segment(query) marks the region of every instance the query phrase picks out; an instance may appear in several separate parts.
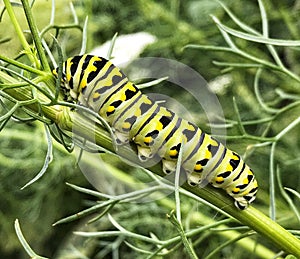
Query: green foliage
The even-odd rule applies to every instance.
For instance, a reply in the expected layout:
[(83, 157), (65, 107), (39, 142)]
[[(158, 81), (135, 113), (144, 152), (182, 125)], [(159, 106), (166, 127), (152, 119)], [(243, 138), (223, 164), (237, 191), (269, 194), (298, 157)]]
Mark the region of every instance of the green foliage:
[[(299, 139), (300, 108), (299, 73), (299, 7), (291, 1), (282, 2), (267, 0), (255, 2), (218, 1), (146, 1), (104, 0), (74, 1), (75, 11), (64, 1), (56, 1), (56, 13), (51, 12), (51, 2), (33, 1), (33, 7), (25, 0), (13, 7), (5, 0), (0, 27), (8, 29), (0, 32), (0, 149), (1, 239), (8, 242), (0, 244), (0, 258), (25, 258), (26, 254), (34, 257), (38, 254), (52, 258), (181, 258), (198, 256), (202, 258), (246, 258), (267, 258), (284, 256), (290, 258), (300, 250), (299, 243), (293, 236), (253, 208), (240, 212), (232, 208), (232, 200), (224, 197), (224, 193), (209, 189), (200, 191), (184, 186), (188, 190), (178, 188), (149, 171), (131, 167), (112, 153), (110, 137), (100, 128), (96, 130), (97, 145), (88, 146), (89, 151), (108, 151), (103, 155), (92, 155), (85, 151), (80, 155), (75, 156), (65, 151), (64, 146), (70, 151), (73, 147), (69, 132), (72, 125), (76, 125), (82, 138), (90, 138), (90, 121), (83, 116), (76, 120), (66, 107), (71, 105), (61, 101), (50, 70), (62, 61), (64, 56), (70, 56), (81, 51), (88, 50), (112, 38), (115, 33), (124, 34), (147, 30), (157, 37), (157, 42), (147, 48), (143, 55), (177, 59), (199, 71), (208, 80), (217, 82), (219, 98), (227, 118), (224, 122), (228, 132), (226, 140), (230, 148), (243, 153), (257, 176), (260, 187), (255, 207), (298, 236), (300, 184), (299, 171), (300, 144)], [(161, 88), (155, 87), (176, 98), (199, 119), (199, 125), (203, 124), (202, 115), (192, 106), (189, 96), (180, 92), (175, 96), (174, 91), (168, 89), (168, 83), (161, 83)], [(96, 172), (99, 184), (97, 191), (93, 190), (80, 173), (82, 166), (88, 171)], [(35, 177), (37, 172), (44, 173), (43, 177), (24, 189), (19, 189)], [(20, 243), (13, 228), (16, 217), (20, 220), (23, 236), (17, 221), (16, 230)], [(46, 128), (51, 131), (56, 140), (47, 138)], [(79, 136), (75, 144), (85, 146)], [(224, 126), (216, 124), (203, 126), (204, 128)], [(228, 82), (222, 87), (225, 76)], [(87, 47), (81, 41), (87, 39)], [(76, 168), (76, 160), (79, 156), (80, 160)], [(153, 168), (154, 172), (159, 174), (159, 169)], [(64, 181), (73, 183), (65, 186)], [(90, 20), (85, 24), (87, 14)]]

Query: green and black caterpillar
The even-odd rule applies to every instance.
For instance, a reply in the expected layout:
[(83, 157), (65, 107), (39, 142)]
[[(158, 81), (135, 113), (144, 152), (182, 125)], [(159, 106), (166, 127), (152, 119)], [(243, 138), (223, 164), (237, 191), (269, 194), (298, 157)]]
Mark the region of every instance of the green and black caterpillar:
[[(167, 174), (175, 172), (178, 161), (179, 152), (181, 156), (181, 168), (186, 172), (189, 184), (197, 186), (206, 181), (215, 187), (224, 189), (228, 194), (234, 198), (236, 207), (242, 210), (255, 200), (258, 187), (255, 177), (252, 171), (244, 162), (238, 154), (228, 149), (215, 139), (190, 122), (179, 117), (175, 113), (153, 101), (139, 90), (120, 70), (109, 61), (101, 57), (90, 55), (83, 55), (70, 58), (63, 63), (62, 74), (62, 90), (66, 101), (76, 102), (97, 112), (112, 128), (118, 144), (131, 142), (136, 146), (139, 159), (145, 162), (155, 155), (161, 158), (163, 171)], [(55, 76), (59, 75), (57, 67), (53, 72)]]

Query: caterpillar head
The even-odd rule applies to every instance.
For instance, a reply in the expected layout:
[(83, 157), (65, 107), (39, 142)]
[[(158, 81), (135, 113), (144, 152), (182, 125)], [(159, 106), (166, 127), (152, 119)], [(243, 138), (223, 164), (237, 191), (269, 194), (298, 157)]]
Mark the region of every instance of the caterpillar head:
[[(61, 88), (64, 94), (65, 100), (68, 101), (77, 102), (80, 96), (80, 94), (84, 94), (85, 90), (87, 89), (89, 84), (95, 79), (101, 70), (105, 65), (114, 67), (110, 62), (103, 58), (87, 54), (83, 54), (85, 55), (80, 55), (72, 57), (68, 59), (63, 63), (62, 68), (62, 73)], [(53, 69), (53, 74), (58, 77), (59, 68)]]
[[(80, 90), (78, 89), (79, 85), (78, 80), (76, 81), (75, 77), (76, 73), (75, 74), (71, 72), (72, 66), (77, 67), (76, 60), (75, 58), (69, 58), (63, 63), (62, 68), (61, 82), (60, 86), (61, 86), (60, 90), (62, 91), (64, 98), (65, 101), (73, 102), (77, 102), (78, 98), (78, 94)], [(59, 70), (59, 66), (52, 71), (52, 72), (56, 78), (58, 78)]]

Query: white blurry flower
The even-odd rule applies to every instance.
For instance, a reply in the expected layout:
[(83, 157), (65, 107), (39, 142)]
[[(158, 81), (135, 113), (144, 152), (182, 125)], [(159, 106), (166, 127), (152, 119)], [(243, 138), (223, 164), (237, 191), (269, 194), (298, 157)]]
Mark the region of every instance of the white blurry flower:
[(224, 94), (226, 90), (226, 89), (232, 81), (232, 78), (230, 74), (225, 74), (220, 76), (219, 76), (214, 79), (208, 83), (208, 86), (211, 91), (217, 94)]
[[(112, 60), (115, 65), (121, 68), (126, 67), (129, 63), (140, 55), (147, 45), (154, 43), (156, 41), (156, 37), (146, 32), (140, 32), (136, 33), (117, 36), (113, 49), (112, 55), (113, 59)], [(100, 56), (107, 58), (107, 55), (111, 45), (111, 40), (91, 50), (90, 54)]]

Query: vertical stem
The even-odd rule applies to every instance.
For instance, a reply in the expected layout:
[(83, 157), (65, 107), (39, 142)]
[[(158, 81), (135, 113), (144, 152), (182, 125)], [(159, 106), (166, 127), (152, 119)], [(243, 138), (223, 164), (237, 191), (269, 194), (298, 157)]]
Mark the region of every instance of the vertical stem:
[(181, 166), (182, 155), (183, 149), (183, 145), (184, 145), (183, 141), (181, 141), (181, 145), (179, 153), (176, 167), (175, 178), (174, 189), (175, 187), (175, 196), (176, 212), (176, 216), (179, 223), (181, 224), (181, 214), (180, 199), (180, 195), (179, 191), (180, 185), (179, 180), (180, 182)]
[(26, 53), (28, 53), (28, 57), (33, 64), (35, 64), (35, 62), (33, 54), (29, 44), (28, 43), (18, 22), (11, 4), (9, 0), (3, 0), (7, 11), (10, 18), (10, 20), (14, 27), (21, 43)]
[(44, 71), (50, 72), (51, 70), (48, 63), (42, 44), (37, 27), (34, 20), (31, 10), (31, 9), (27, 0), (21, 0), (23, 7), (27, 20), (33, 39), (39, 56), (42, 66)]
[(16, 219), (14, 224), (16, 233), (19, 240), (25, 250), (30, 257), (30, 258), (41, 259), (48, 259), (48, 258), (40, 256), (35, 253), (27, 242), (21, 230), (18, 219)]
[(275, 185), (274, 180), (275, 182), (275, 178), (274, 167), (275, 169), (274, 160), (276, 144), (277, 143), (276, 141), (272, 143), (270, 154), (270, 177), (269, 182), (270, 202), (270, 206), (269, 210), (270, 218), (275, 221), (276, 219), (276, 207), (275, 190)]
[(196, 259), (198, 258), (193, 248), (189, 242), (185, 233), (180, 222), (177, 219), (174, 214), (174, 211), (170, 211), (172, 212), (168, 215), (167, 216), (171, 223), (175, 226), (181, 237), (182, 241), (183, 244), (186, 249), (186, 250), (188, 254), (191, 259)]

